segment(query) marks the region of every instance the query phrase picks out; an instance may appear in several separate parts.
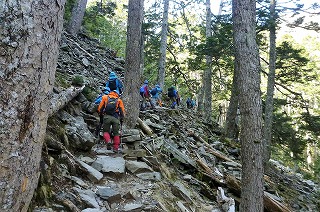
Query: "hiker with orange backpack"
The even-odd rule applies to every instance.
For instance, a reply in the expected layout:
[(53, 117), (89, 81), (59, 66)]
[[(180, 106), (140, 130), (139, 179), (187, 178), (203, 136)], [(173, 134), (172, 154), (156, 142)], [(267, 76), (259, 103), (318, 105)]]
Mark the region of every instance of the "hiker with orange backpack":
[(119, 97), (119, 93), (115, 90), (113, 90), (107, 95), (102, 96), (102, 100), (99, 105), (98, 109), (98, 113), (102, 115), (103, 115), (103, 137), (105, 141), (107, 144), (107, 149), (111, 150), (111, 143), (110, 128), (112, 128), (111, 132), (113, 136), (113, 152), (117, 153), (119, 151), (120, 141), (120, 134), (119, 132), (122, 125), (125, 114), (125, 110), (123, 102)]

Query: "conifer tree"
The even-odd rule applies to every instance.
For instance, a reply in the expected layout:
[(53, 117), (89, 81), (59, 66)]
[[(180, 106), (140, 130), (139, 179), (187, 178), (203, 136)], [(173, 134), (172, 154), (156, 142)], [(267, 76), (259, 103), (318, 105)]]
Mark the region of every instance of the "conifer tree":
[(2, 1), (0, 9), (0, 88), (0, 147), (1, 151), (0, 158), (1, 163), (0, 170), (0, 211), (27, 211), (35, 189), (38, 184), (40, 159), (45, 135), (49, 108), (49, 98), (53, 92), (54, 78), (58, 55), (59, 45), (63, 22), (64, 5), (66, 1), (62, 0), (51, 1), (53, 0), (30, 0), (28, 1), (20, 0), (14, 1)]
[(239, 68), (239, 101), (241, 117), (241, 133), (240, 137), (241, 143), (241, 160), (242, 164), (241, 187), (241, 196), (240, 211), (247, 212), (262, 212), (264, 208), (263, 205), (263, 168), (262, 159), (263, 155), (262, 132), (262, 107), (260, 87), (260, 63), (259, 52), (256, 40), (256, 2), (249, 0), (232, 0), (232, 7), (235, 51), (235, 59), (236, 67)]

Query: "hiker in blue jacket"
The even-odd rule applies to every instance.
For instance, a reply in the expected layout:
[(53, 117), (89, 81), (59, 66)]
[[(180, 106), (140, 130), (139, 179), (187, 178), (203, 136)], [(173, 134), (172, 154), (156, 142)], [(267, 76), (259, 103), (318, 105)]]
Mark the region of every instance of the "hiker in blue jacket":
[(150, 94), (152, 95), (151, 99), (152, 98), (153, 105), (159, 105), (160, 107), (162, 106), (162, 102), (160, 98), (160, 94), (162, 93), (162, 89), (161, 89), (160, 85), (157, 84), (151, 91), (150, 89)]
[(104, 95), (108, 95), (110, 92), (110, 88), (109, 87), (105, 87), (102, 91), (102, 94), (101, 92), (95, 100), (94, 103), (97, 105), (99, 105), (102, 99), (103, 94)]
[(107, 88), (107, 87), (112, 91), (116, 90), (118, 94), (120, 94), (121, 95), (123, 91), (123, 84), (119, 78), (117, 76), (115, 72), (110, 72), (108, 80), (105, 87)]

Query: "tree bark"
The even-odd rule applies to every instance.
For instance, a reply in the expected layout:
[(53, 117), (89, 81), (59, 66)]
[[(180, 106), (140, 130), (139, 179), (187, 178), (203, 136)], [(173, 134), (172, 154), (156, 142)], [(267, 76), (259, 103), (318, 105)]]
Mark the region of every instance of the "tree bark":
[(64, 8), (65, 0), (31, 0), (27, 1), (18, 0), (14, 1), (2, 1), (0, 8), (0, 116), (0, 148), (1, 152), (0, 157), (0, 211), (27, 211), (29, 205), (38, 182), (39, 173), (39, 165), (41, 157), (41, 151), (46, 130), (50, 95), (54, 84), (55, 71), (58, 55), (58, 47), (62, 29)]
[(168, 14), (169, 4), (169, 0), (164, 0), (163, 4), (164, 6), (163, 16), (162, 23), (161, 39), (160, 44), (160, 52), (159, 65), (158, 78), (158, 82), (161, 88), (164, 88), (165, 74), (166, 56), (167, 39), (168, 27)]
[(270, 3), (270, 26), (269, 30), (270, 34), (269, 65), (269, 69), (267, 89), (267, 93), (265, 105), (264, 133), (263, 138), (264, 136), (264, 153), (263, 161), (265, 168), (271, 156), (271, 145), (273, 114), (273, 100), (275, 81), (275, 76), (276, 54), (276, 18), (276, 14), (275, 10), (276, 4), (276, 0), (271, 0)]
[(81, 27), (87, 4), (87, 0), (77, 0), (75, 4), (72, 9), (72, 12), (71, 17), (69, 22), (67, 31), (74, 36), (77, 35)]
[(125, 88), (124, 97), (124, 103), (126, 107), (126, 113), (127, 111), (125, 122), (126, 126), (130, 127), (134, 127), (136, 125), (139, 114), (139, 101), (140, 99), (139, 92), (141, 73), (141, 67), (140, 67), (142, 55), (141, 54), (140, 48), (142, 44), (141, 33), (143, 17), (143, 0), (129, 0), (128, 11), (127, 41), (126, 50)]
[[(208, 55), (206, 55), (206, 68), (204, 72), (204, 108), (205, 108), (204, 112), (204, 116), (206, 120), (207, 123), (212, 123), (212, 56)], [(208, 38), (212, 36), (211, 33), (211, 17), (210, 0), (206, 0), (206, 38), (208, 41)]]
[(237, 64), (235, 64), (234, 71), (232, 87), (231, 95), (227, 112), (226, 123), (224, 135), (229, 138), (233, 138), (236, 139), (238, 138), (239, 128), (236, 123), (237, 111), (239, 100), (239, 88), (237, 80), (239, 79), (239, 68), (235, 66), (237, 66)]
[(204, 82), (204, 76), (202, 76), (202, 86), (201, 84), (198, 92), (198, 98), (197, 105), (198, 103), (197, 109), (200, 114), (203, 115), (204, 103), (204, 84), (203, 86)]
[(239, 68), (239, 89), (240, 93), (239, 98), (241, 118), (241, 133), (240, 137), (241, 141), (241, 150), (242, 172), (241, 185), (242, 183), (240, 211), (251, 212), (263, 212), (263, 171), (262, 156), (263, 152), (262, 135), (262, 111), (261, 102), (260, 79), (260, 67), (258, 47), (256, 41), (256, 26), (255, 22), (256, 18), (256, 1), (248, 0), (233, 0), (232, 10), (233, 14), (233, 27), (235, 50), (235, 62)]

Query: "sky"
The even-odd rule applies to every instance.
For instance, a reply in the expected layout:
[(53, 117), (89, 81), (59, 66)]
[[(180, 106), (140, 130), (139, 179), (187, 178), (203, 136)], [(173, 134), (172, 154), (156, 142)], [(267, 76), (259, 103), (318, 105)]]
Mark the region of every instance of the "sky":
[[(298, 29), (290, 29), (283, 26), (283, 31), (278, 35), (280, 36), (281, 34), (288, 33), (292, 34), (297, 39), (301, 39), (304, 37), (309, 34), (312, 35), (320, 37), (320, 35), (317, 35), (319, 34), (314, 32)], [(211, 10), (213, 14), (217, 15), (219, 12), (219, 10), (221, 2), (229, 2), (232, 0), (211, 0)], [(293, 1), (291, 0), (277, 0), (277, 4), (280, 5), (286, 5), (289, 7), (290, 7), (294, 4), (290, 3)], [(319, 0), (300, 0), (298, 1), (302, 4), (305, 4), (307, 7), (311, 5), (312, 3), (317, 2), (319, 3)], [(156, 0), (144, 0), (145, 5), (148, 4), (150, 4)], [(314, 17), (315, 21), (318, 21), (319, 17)], [(97, 0), (88, 0), (88, 4), (89, 3)], [(181, 1), (188, 1), (186, 0), (179, 0)], [(203, 0), (204, 2), (206, 1), (204, 0)], [(307, 16), (309, 19), (308, 15)], [(157, 0), (159, 1), (161, 0)]]

